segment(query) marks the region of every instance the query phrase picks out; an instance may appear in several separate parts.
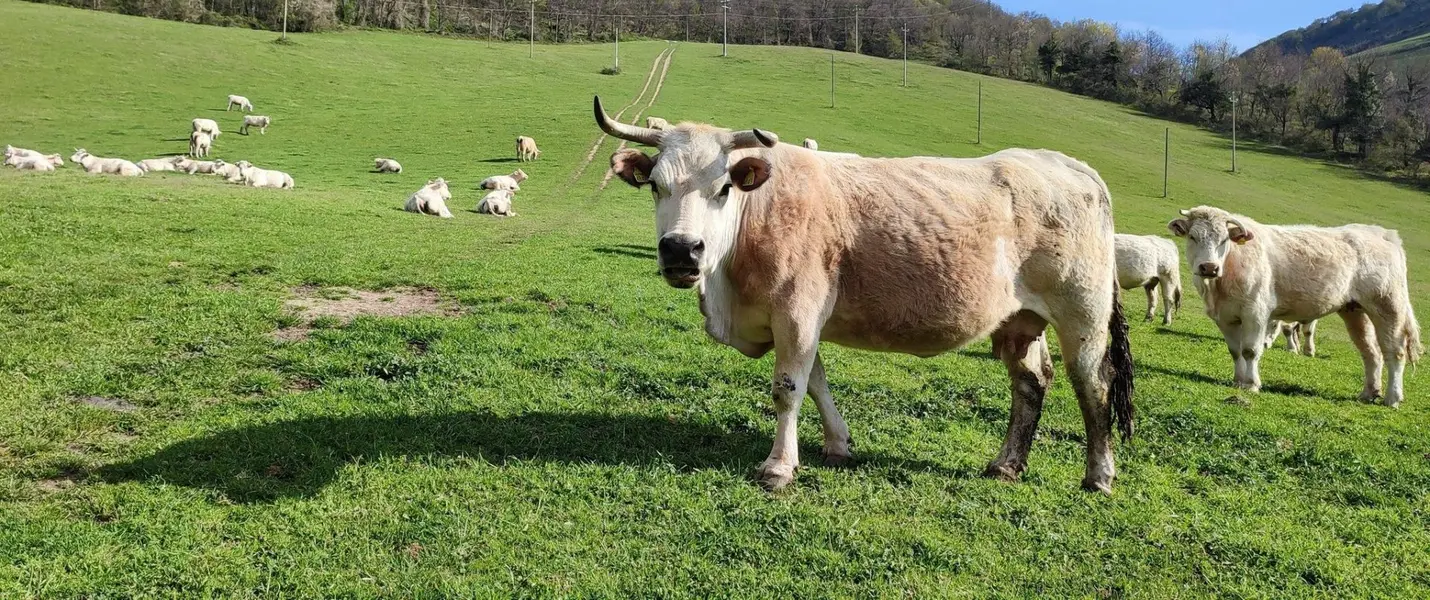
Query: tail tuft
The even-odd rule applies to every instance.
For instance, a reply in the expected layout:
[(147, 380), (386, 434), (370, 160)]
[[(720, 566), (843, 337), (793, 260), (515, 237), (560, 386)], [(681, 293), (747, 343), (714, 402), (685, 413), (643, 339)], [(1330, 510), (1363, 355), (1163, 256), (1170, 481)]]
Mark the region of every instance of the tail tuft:
[(1409, 313), (1409, 318), (1406, 325), (1405, 338), (1406, 336), (1406, 351), (1408, 360), (1413, 366), (1418, 368), (1418, 363), (1420, 358), (1424, 351), (1421, 341), (1421, 334), (1419, 325), (1412, 309)]
[(1129, 326), (1119, 300), (1120, 291), (1114, 281), (1113, 290), (1113, 308), (1109, 323), (1111, 335), (1111, 343), (1104, 358), (1104, 368), (1110, 372), (1110, 384), (1108, 390), (1108, 398), (1123, 441), (1128, 441), (1133, 437), (1135, 426), (1135, 408), (1133, 403), (1134, 385), (1134, 367), (1129, 338)]

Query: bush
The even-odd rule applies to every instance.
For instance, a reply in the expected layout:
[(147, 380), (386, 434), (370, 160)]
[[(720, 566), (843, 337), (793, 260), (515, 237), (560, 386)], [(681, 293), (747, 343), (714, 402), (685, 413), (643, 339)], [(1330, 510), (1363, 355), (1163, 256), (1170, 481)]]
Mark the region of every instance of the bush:
[(605, 67), (599, 72), (603, 75), (617, 75), (621, 74), (621, 69), (618, 67)]

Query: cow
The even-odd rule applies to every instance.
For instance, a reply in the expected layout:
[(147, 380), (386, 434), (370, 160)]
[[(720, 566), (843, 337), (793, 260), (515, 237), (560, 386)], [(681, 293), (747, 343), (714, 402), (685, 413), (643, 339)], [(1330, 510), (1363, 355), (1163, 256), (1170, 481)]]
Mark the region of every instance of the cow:
[(1133, 432), (1133, 362), (1116, 280), (1110, 192), (1092, 167), (1053, 151), (1008, 150), (980, 159), (919, 158), (879, 159), (832, 157), (780, 142), (775, 134), (753, 129), (738, 131), (685, 122), (666, 132), (610, 120), (596, 97), (593, 116), (605, 134), (659, 150), (654, 156), (632, 147), (611, 155), (612, 172), (634, 187), (649, 186), (655, 200), (658, 269), (670, 287), (697, 289), (707, 335), (753, 359), (775, 351), (772, 393), (777, 415), (773, 449), (757, 475), (764, 488), (775, 491), (791, 483), (799, 464), (797, 425), (800, 404), (806, 392), (814, 398), (823, 422), (825, 462), (838, 465), (850, 460), (849, 431), (833, 400), (819, 349), (820, 341), (867, 350), (934, 356), (988, 336), (1011, 377), (1012, 407), (1008, 436), (984, 475), (1010, 481), (1021, 477), (1053, 372), (1045, 329), (1054, 326), (1086, 426), (1086, 468), (1082, 488), (1110, 494), (1113, 479), (1112, 424), (1114, 417), (1125, 441)]
[(646, 120), (646, 127), (653, 129), (662, 130), (671, 129), (672, 125), (664, 118), (652, 116), (648, 116)]
[(1286, 336), (1287, 344), (1287, 350), (1293, 353), (1312, 357), (1316, 356), (1315, 333), (1318, 321), (1314, 320), (1300, 322), (1281, 323), (1278, 328), (1280, 332)]
[(819, 147), (816, 140), (812, 138), (805, 138), (802, 143), (802, 146), (805, 148), (818, 151)]
[(516, 140), (516, 151), (518, 156), (518, 160), (522, 162), (537, 160), (540, 156), (541, 152), (538, 148), (533, 138), (525, 136), (519, 136)]
[(1156, 292), (1160, 287), (1163, 309), (1163, 325), (1170, 325), (1175, 312), (1180, 310), (1182, 291), (1180, 280), (1180, 260), (1175, 242), (1162, 237), (1116, 234), (1115, 239), (1117, 274), (1120, 287), (1124, 290), (1140, 287), (1145, 290), (1147, 298), (1146, 321), (1154, 318), (1158, 302)]
[[(1338, 227), (1286, 226), (1263, 225), (1247, 217), (1205, 205), (1181, 212), (1181, 217), (1168, 222), (1168, 230), (1186, 240), (1186, 255), (1208, 315), (1221, 330), (1234, 363), (1234, 382), (1238, 387), (1255, 392), (1262, 387), (1258, 364), (1278, 321), (1307, 322), (1334, 313), (1340, 314), (1364, 362), (1365, 382), (1360, 398), (1366, 402), (1383, 396), (1385, 405), (1396, 408), (1404, 398), (1403, 377), (1405, 362), (1416, 363), (1421, 353), (1420, 330), (1409, 299), (1406, 256), (1398, 232), (1376, 226), (1355, 224)], [(1381, 387), (1384, 366), (1390, 367), (1387, 386)]]

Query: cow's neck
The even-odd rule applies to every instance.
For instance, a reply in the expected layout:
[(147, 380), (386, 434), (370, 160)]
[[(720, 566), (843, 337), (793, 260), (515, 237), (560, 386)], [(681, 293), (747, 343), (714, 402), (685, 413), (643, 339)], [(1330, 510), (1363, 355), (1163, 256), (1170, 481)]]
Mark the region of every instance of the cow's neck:
[(699, 290), (701, 311), (705, 318), (705, 329), (712, 338), (723, 344), (731, 345), (734, 335), (734, 316), (736, 291), (728, 275), (726, 259), (701, 279)]

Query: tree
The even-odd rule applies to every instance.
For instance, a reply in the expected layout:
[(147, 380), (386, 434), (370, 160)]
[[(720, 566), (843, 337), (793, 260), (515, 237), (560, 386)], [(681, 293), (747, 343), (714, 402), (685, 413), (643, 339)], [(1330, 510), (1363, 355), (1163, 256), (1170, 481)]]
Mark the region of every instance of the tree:
[(1284, 143), (1287, 133), (1288, 123), (1295, 104), (1294, 101), (1297, 90), (1293, 85), (1286, 83), (1279, 83), (1272, 85), (1263, 85), (1254, 90), (1253, 95), (1261, 106), (1268, 112), (1279, 126), (1279, 138)]
[(1384, 121), (1381, 90), (1371, 63), (1363, 62), (1356, 66), (1355, 70), (1346, 74), (1345, 79), (1346, 96), (1344, 106), (1343, 125), (1356, 145), (1361, 159), (1368, 158), (1371, 146), (1381, 138)]
[(1180, 93), (1181, 103), (1209, 112), (1212, 123), (1219, 122), (1219, 112), (1225, 109), (1229, 104), (1229, 100), (1226, 90), (1215, 72), (1209, 70), (1201, 73), (1194, 80), (1184, 83)]
[(1050, 85), (1054, 83), (1054, 73), (1058, 66), (1061, 52), (1055, 36), (1050, 38), (1037, 48), (1037, 53), (1040, 67), (1046, 78), (1046, 82)]
[(1125, 79), (1124, 71), (1125, 67), (1122, 48), (1118, 41), (1114, 40), (1109, 43), (1099, 59), (1097, 67), (1097, 79), (1096, 84), (1102, 93), (1103, 97), (1109, 99), (1118, 99), (1120, 95), (1121, 84)]

